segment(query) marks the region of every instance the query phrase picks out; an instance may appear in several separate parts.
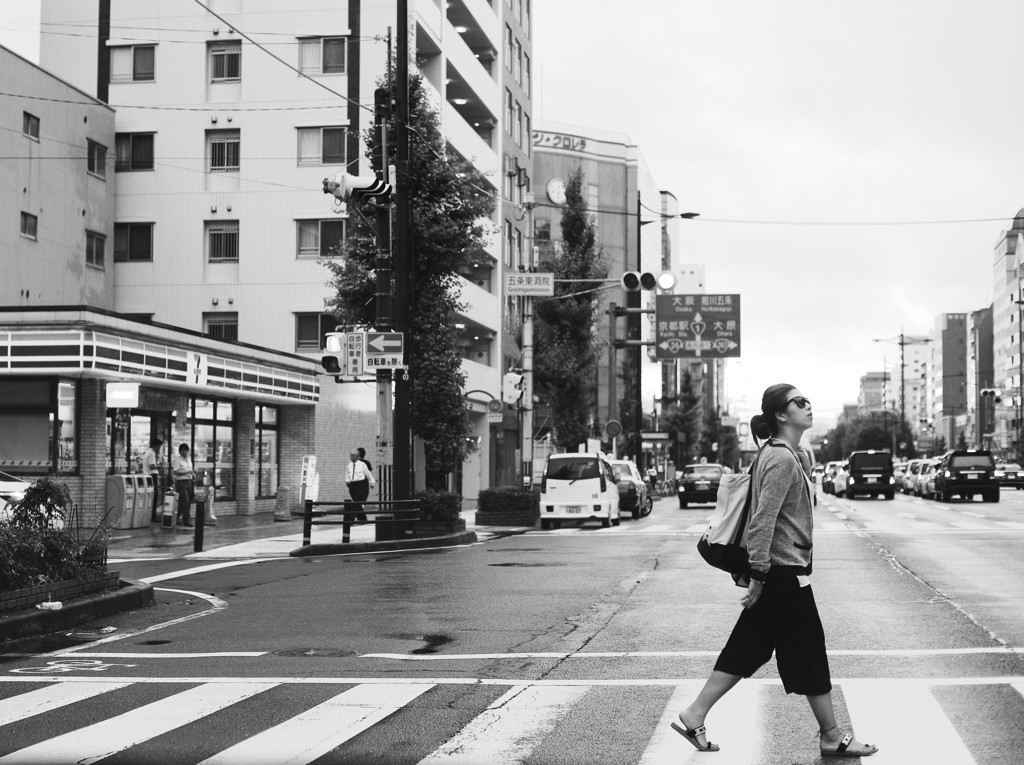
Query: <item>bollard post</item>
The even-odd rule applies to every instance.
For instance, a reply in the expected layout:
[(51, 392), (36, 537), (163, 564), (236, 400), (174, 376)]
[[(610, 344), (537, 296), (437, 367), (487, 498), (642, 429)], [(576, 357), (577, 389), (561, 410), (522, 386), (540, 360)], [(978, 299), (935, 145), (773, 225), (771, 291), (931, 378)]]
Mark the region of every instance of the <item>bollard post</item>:
[(352, 517), (350, 514), (350, 508), (351, 502), (345, 499), (343, 507), (343, 543), (350, 543), (350, 534), (352, 523)]
[(313, 511), (313, 501), (309, 499), (304, 500), (303, 529), (303, 539), (302, 546), (307, 546), (311, 544), (312, 515)]
[(196, 501), (196, 513), (194, 537), (194, 552), (202, 552), (203, 550), (206, 502), (206, 499), (201, 499)]

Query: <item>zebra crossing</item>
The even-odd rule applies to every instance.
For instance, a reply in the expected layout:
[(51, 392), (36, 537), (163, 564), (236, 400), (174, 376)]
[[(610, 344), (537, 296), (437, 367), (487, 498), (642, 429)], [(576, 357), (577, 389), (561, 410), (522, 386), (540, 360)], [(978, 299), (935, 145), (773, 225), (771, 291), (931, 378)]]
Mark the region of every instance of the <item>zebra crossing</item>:
[[(671, 720), (699, 691), (701, 680), (557, 680), (527, 681), (469, 678), (79, 678), (3, 677), (0, 683), (0, 765), (92, 763), (116, 756), (122, 762), (200, 763), (204, 765), (242, 765), (365, 762), (373, 752), (373, 762), (471, 765), (527, 763), (613, 762), (617, 765), (703, 762), (702, 756), (670, 729)], [(940, 763), (947, 765), (1018, 763), (1024, 742), (1024, 677), (837, 680), (834, 695), (840, 721), (882, 748), (871, 763)], [(723, 748), (714, 758), (717, 765), (786, 762), (817, 755), (813, 719), (802, 698), (786, 695), (777, 681), (768, 678), (743, 681), (717, 705), (708, 719), (709, 736)], [(630, 735), (593, 741), (620, 710), (630, 710)], [(998, 742), (978, 738), (979, 729), (970, 723), (994, 709), (1001, 710), (1001, 728), (989, 730)], [(589, 742), (605, 753), (588, 756), (583, 748)]]

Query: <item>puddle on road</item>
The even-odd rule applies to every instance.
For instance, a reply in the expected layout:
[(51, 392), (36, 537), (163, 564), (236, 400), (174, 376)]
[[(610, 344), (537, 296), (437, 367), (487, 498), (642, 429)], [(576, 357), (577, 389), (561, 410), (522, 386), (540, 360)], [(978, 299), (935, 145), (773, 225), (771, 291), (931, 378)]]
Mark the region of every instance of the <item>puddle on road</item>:
[(411, 651), (411, 654), (418, 655), (432, 654), (437, 653), (437, 649), (449, 643), (454, 639), (449, 636), (438, 634), (432, 634), (430, 635), (424, 635), (418, 638), (425, 641), (428, 645)]

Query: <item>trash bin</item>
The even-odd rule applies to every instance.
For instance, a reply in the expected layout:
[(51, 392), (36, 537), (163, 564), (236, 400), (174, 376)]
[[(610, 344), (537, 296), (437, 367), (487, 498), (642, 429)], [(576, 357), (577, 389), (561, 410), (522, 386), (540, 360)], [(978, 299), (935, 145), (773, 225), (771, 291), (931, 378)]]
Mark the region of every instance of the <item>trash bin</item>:
[(135, 488), (134, 481), (129, 482), (130, 476), (123, 474), (107, 476), (105, 487), (105, 505), (104, 509), (107, 523), (118, 529), (128, 529), (132, 527), (135, 497)]
[(172, 490), (167, 490), (164, 495), (161, 519), (161, 528), (172, 529), (176, 528), (177, 504), (178, 494)]

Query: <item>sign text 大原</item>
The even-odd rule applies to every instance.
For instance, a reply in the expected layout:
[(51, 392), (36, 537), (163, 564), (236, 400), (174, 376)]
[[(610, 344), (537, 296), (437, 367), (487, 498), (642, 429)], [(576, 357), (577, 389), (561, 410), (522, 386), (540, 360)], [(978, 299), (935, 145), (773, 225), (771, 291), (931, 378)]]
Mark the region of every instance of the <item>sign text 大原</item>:
[(740, 357), (740, 294), (711, 294), (677, 295), (656, 295), (655, 316), (655, 356), (659, 359)]

